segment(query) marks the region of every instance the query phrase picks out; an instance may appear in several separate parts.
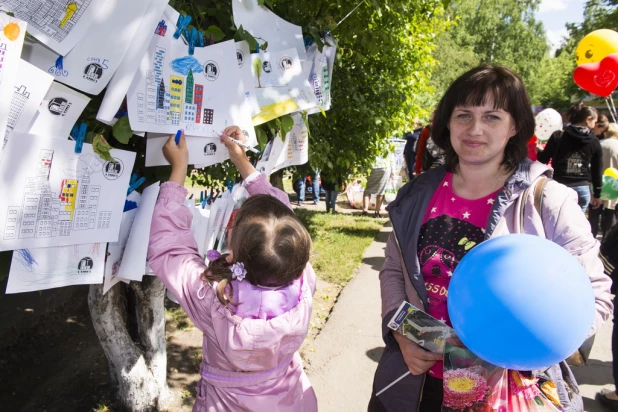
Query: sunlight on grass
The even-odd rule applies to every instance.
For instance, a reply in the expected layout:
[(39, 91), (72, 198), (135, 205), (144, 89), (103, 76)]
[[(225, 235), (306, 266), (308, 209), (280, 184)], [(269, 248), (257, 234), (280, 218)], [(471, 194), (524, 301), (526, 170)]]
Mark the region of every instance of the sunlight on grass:
[(352, 278), (354, 271), (361, 263), (364, 250), (370, 245), (383, 225), (385, 221), (372, 218), (343, 214), (332, 215), (303, 209), (296, 209), (295, 213), (303, 223), (310, 233), (313, 243), (313, 251), (315, 255), (311, 258), (311, 262), (318, 276), (325, 281), (343, 286)]
[(168, 326), (172, 331), (177, 330), (181, 331), (186, 330), (194, 326), (189, 319), (185, 311), (178, 305), (171, 303), (165, 309), (165, 314), (166, 322)]

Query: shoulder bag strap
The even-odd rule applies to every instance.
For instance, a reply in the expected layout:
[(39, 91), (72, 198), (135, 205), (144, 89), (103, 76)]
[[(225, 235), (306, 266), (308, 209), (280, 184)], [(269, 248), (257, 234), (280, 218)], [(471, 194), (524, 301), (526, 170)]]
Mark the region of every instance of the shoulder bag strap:
[(537, 212), (541, 217), (541, 221), (543, 218), (542, 214), (543, 194), (544, 188), (546, 184), (550, 179), (544, 176), (542, 176), (535, 181), (532, 185), (525, 190), (519, 203), (519, 233), (525, 233), (524, 228), (524, 217), (525, 201), (533, 184), (534, 186), (534, 206)]

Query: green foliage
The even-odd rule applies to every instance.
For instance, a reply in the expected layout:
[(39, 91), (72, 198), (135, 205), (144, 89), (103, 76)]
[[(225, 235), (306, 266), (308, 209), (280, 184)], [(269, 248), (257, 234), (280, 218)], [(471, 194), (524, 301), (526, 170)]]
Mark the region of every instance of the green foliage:
[(94, 136), (92, 144), (94, 152), (98, 154), (102, 159), (108, 161), (113, 162), (114, 158), (111, 156), (110, 151), (113, 148), (101, 134), (98, 134)]
[(467, 70), (479, 64), (499, 64), (507, 66), (517, 72), (523, 79), (534, 103), (540, 103), (540, 99), (543, 78), (538, 74), (544, 70), (547, 62), (549, 49), (542, 24), (535, 19), (534, 14), (539, 4), (539, 0), (462, 0), (451, 5), (447, 15), (455, 24), (454, 28), (441, 36), (436, 54), (440, 64), (432, 79), (436, 88), (436, 98), (440, 97), (453, 80)]
[(130, 139), (133, 135), (133, 132), (130, 126), (128, 115), (121, 118), (114, 124), (112, 129), (114, 138), (119, 142), (123, 144), (128, 144)]

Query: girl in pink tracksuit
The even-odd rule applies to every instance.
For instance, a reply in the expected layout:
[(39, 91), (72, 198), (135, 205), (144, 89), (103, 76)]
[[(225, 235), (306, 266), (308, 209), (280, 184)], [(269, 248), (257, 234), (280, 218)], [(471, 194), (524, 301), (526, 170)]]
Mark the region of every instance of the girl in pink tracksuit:
[(311, 241), (308, 233), (292, 212), (287, 195), (270, 185), (265, 175), (257, 173), (241, 148), (228, 138), (244, 141), (244, 135), (237, 126), (225, 128), (222, 139), (229, 151), (231, 159), (245, 181), (245, 187), (251, 196), (243, 205), (236, 216), (229, 234), (230, 253), (219, 257), (209, 256), (215, 260), (207, 267), (199, 253), (190, 229), (192, 212), (183, 205), (187, 192), (183, 186), (187, 169), (188, 155), (184, 135), (177, 146), (172, 135), (162, 150), (172, 167), (171, 179), (162, 185), (152, 221), (149, 249), (149, 264), (203, 334), (201, 378), (197, 386), (197, 398), (192, 411), (317, 411), (316, 397), (303, 368), (298, 351), (306, 336), (310, 319), (316, 276), (309, 262)]

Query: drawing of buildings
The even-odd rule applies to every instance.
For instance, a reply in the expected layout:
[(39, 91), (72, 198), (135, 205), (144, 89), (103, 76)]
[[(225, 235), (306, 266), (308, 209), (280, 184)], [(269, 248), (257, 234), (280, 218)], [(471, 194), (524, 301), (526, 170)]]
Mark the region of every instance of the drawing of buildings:
[(182, 77), (171, 75), (170, 78), (170, 109), (169, 109), (171, 124), (175, 125), (179, 124), (181, 117), (184, 79)]
[(203, 124), (213, 124), (214, 110), (206, 108), (204, 109), (203, 110)]
[(147, 71), (146, 78), (146, 111), (145, 111), (147, 123), (156, 123), (157, 98), (159, 85), (155, 80), (156, 76), (154, 71), (149, 70), (151, 71)]
[(156, 108), (161, 110), (164, 106), (165, 94), (165, 85), (163, 79), (161, 79), (161, 80), (158, 87), (157, 96), (157, 103)]
[(96, 214), (98, 206), (100, 191), (100, 186), (91, 185), (90, 180), (90, 176), (86, 173), (79, 183), (76, 200), (75, 212), (75, 216), (73, 220), (73, 230), (81, 230), (94, 229), (96, 222)]
[(5, 43), (0, 43), (0, 83), (2, 82), (4, 62), (6, 51), (7, 50), (6, 47), (7, 47)]
[(63, 41), (80, 19), (91, 3), (91, 0), (75, 0), (71, 1), (63, 0), (29, 0), (25, 2), (22, 0), (3, 0), (3, 5), (9, 10), (14, 11), (16, 17), (28, 22), (28, 27), (33, 27), (59, 42)]
[(182, 113), (184, 122), (194, 123), (196, 118), (196, 105), (194, 104), (184, 103), (183, 107), (183, 111)]
[(163, 66), (165, 58), (166, 50), (160, 47), (156, 47), (154, 58), (153, 70), (155, 75), (154, 81), (158, 84), (162, 81), (163, 77)]
[(78, 180), (72, 179), (66, 179), (62, 180), (60, 193), (59, 197), (61, 210), (64, 212), (69, 212), (68, 216), (68, 220), (72, 220), (76, 204), (77, 191), (78, 187)]
[(186, 103), (191, 104), (193, 103), (194, 82), (194, 78), (193, 73), (191, 68), (187, 76), (186, 82), (186, 86), (185, 91), (186, 89), (185, 101)]
[(196, 107), (196, 117), (195, 122), (197, 123), (201, 123), (201, 116), (203, 100), (203, 92), (204, 88), (203, 85), (199, 84), (195, 84), (194, 93), (194, 103)]
[(164, 93), (163, 103), (163, 107), (161, 109), (157, 109), (157, 116), (156, 123), (162, 125), (166, 125), (170, 124), (170, 98), (171, 96), (167, 88)]
[(27, 90), (23, 85), (19, 87), (15, 87), (15, 91), (13, 94), (10, 106), (7, 124), (7, 128), (5, 134), (5, 142), (14, 128), (29, 98), (30, 94)]

